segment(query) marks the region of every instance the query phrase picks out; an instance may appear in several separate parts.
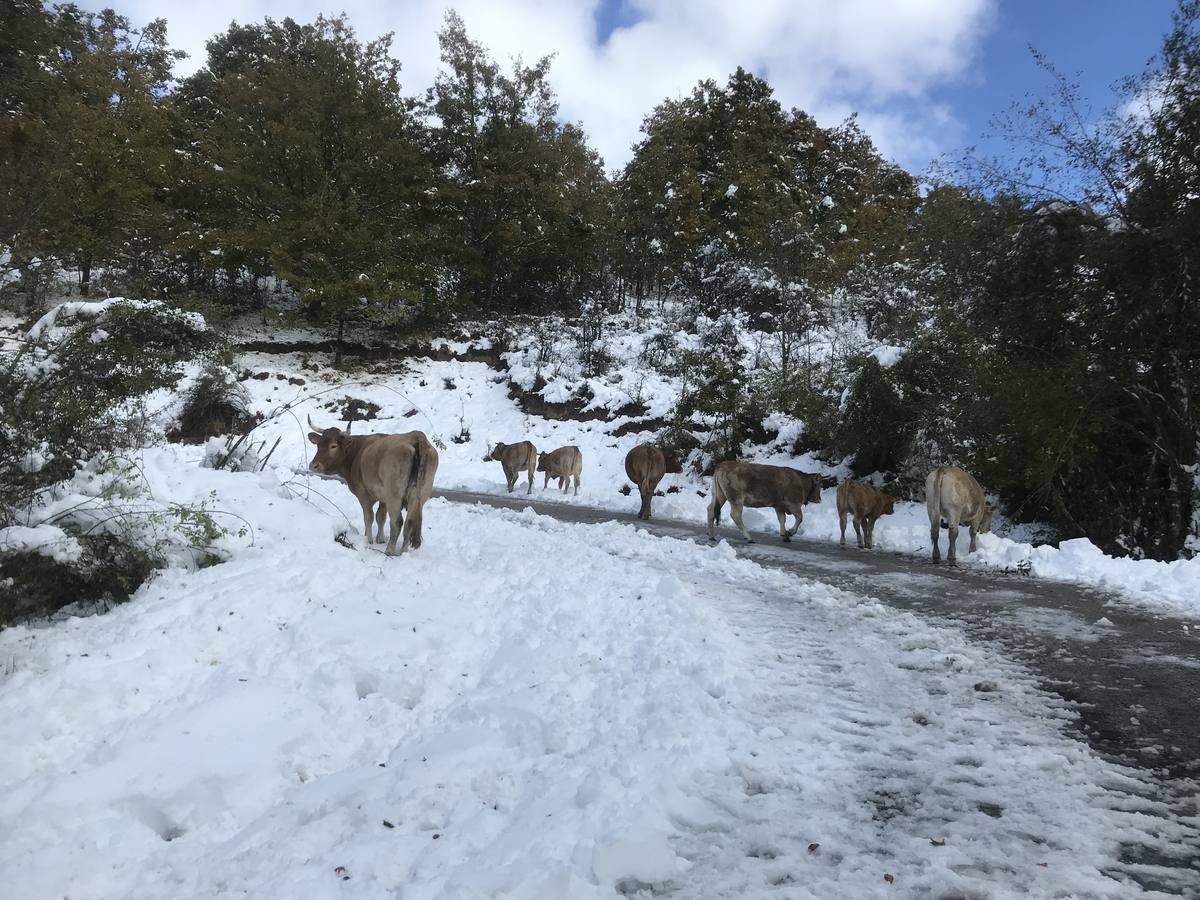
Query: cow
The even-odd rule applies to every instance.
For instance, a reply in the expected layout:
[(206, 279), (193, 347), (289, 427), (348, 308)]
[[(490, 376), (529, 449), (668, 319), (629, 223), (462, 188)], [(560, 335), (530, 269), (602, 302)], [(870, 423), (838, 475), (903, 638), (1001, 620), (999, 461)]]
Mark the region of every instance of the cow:
[(840, 543), (843, 547), (846, 542), (847, 515), (851, 513), (858, 547), (869, 549), (873, 548), (873, 535), (875, 523), (880, 516), (892, 514), (894, 510), (895, 498), (876, 487), (847, 478), (839, 484), (836, 495), (836, 499), (840, 529)]
[(648, 520), (651, 516), (651, 501), (658, 484), (666, 473), (682, 473), (682, 467), (676, 456), (651, 443), (643, 443), (633, 448), (625, 457), (625, 468), (628, 478), (638, 487), (642, 503), (637, 518)]
[(494, 447), (490, 446), (484, 461), (500, 461), (506, 478), (508, 492), (512, 493), (521, 471), (528, 471), (528, 485), (527, 494), (531, 494), (538, 456), (536, 448), (530, 441), (523, 441), (515, 444), (496, 443)]
[(537, 471), (546, 473), (543, 488), (547, 488), (550, 478), (556, 478), (563, 493), (567, 492), (572, 476), (574, 480), (574, 495), (578, 496), (582, 466), (582, 454), (578, 447), (572, 446), (565, 446), (548, 453), (544, 452), (538, 454)]
[[(721, 510), (727, 499), (730, 503), (731, 516), (747, 542), (754, 542), (741, 520), (743, 507), (772, 507), (777, 514), (781, 537), (784, 542), (790, 541), (802, 523), (804, 503), (821, 503), (822, 479), (820, 475), (802, 473), (792, 468), (727, 460), (717, 465), (713, 475), (712, 499), (708, 508), (708, 534), (715, 541), (715, 525), (719, 522)], [(790, 530), (786, 528), (786, 515), (790, 511), (796, 522)]]
[[(351, 435), (349, 423), (345, 432), (336, 427), (319, 428), (313, 424), (310, 416), (308, 439), (318, 447), (309, 467), (312, 471), (342, 477), (360, 503), (364, 519), (364, 531), (368, 543), (383, 543), (383, 521), (390, 516), (390, 531), (385, 554), (392, 556), (421, 547), (423, 507), (431, 495), (438, 464), (438, 453), (424, 433), (417, 431), (400, 434)], [(372, 510), (377, 502), (379, 506), (376, 518), (377, 532), (372, 541)], [(403, 521), (403, 542), (397, 548)]]
[(940, 561), (939, 538), (941, 521), (946, 520), (949, 530), (947, 562), (954, 564), (956, 560), (956, 545), (960, 524), (969, 525), (970, 541), (968, 552), (976, 552), (976, 537), (978, 532), (991, 532), (993, 511), (986, 501), (982, 489), (974, 477), (961, 468), (953, 466), (942, 466), (929, 473), (926, 482), (926, 502), (930, 525), (932, 548), (932, 562)]

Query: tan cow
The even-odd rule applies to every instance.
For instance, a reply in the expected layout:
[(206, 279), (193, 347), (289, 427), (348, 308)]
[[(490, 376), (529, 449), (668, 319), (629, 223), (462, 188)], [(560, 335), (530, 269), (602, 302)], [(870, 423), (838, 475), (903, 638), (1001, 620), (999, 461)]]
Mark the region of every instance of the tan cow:
[(937, 563), (940, 559), (939, 541), (941, 520), (946, 520), (949, 530), (948, 562), (954, 563), (956, 559), (956, 545), (960, 524), (969, 525), (970, 541), (969, 552), (976, 552), (976, 537), (978, 532), (990, 532), (992, 526), (993, 510), (986, 502), (983, 491), (975, 478), (961, 468), (953, 466), (941, 466), (930, 473), (926, 482), (926, 502), (930, 525), (932, 548), (932, 560)]
[(836, 496), (841, 538), (839, 543), (844, 546), (846, 542), (845, 536), (848, 514), (853, 515), (853, 526), (859, 548), (873, 549), (873, 534), (875, 523), (880, 516), (892, 514), (894, 510), (895, 498), (876, 487), (847, 478), (839, 484)]
[[(725, 502), (729, 500), (731, 516), (747, 542), (754, 542), (742, 522), (742, 509), (747, 506), (754, 508), (771, 507), (777, 514), (782, 541), (789, 541), (799, 528), (803, 519), (803, 505), (808, 502), (821, 503), (822, 476), (800, 472), (792, 468), (735, 461), (719, 463), (714, 471), (712, 497), (708, 510), (708, 531), (711, 539), (715, 540), (715, 525), (719, 522), (721, 510)], [(786, 528), (786, 515), (790, 511), (796, 522), (790, 530)]]
[[(417, 431), (400, 434), (350, 435), (350, 424), (344, 432), (337, 427), (317, 428), (309, 418), (309, 439), (318, 448), (309, 466), (312, 471), (343, 477), (362, 508), (367, 543), (383, 543), (383, 521), (390, 515), (390, 531), (386, 551), (388, 556), (397, 555), (410, 547), (417, 549), (422, 543), (423, 506), (431, 496), (438, 463), (438, 453), (424, 433)], [(377, 533), (372, 541), (372, 510), (377, 502), (379, 506), (376, 519)], [(397, 549), (403, 521), (403, 541)]]
[(523, 441), (515, 444), (498, 443), (489, 448), (488, 454), (484, 457), (484, 461), (500, 461), (506, 478), (508, 492), (512, 492), (521, 471), (528, 471), (528, 486), (527, 493), (532, 493), (532, 487), (538, 456), (536, 448), (530, 441)]
[(574, 495), (578, 496), (582, 466), (582, 454), (578, 447), (572, 446), (565, 446), (548, 453), (543, 452), (538, 454), (537, 471), (546, 473), (543, 488), (547, 488), (550, 478), (556, 478), (563, 493), (567, 492), (572, 476), (574, 480)]
[(642, 503), (637, 517), (648, 520), (651, 516), (651, 501), (658, 484), (666, 473), (682, 473), (682, 466), (675, 456), (651, 443), (643, 443), (633, 448), (627, 455), (625, 461), (625, 468), (628, 478), (638, 487)]

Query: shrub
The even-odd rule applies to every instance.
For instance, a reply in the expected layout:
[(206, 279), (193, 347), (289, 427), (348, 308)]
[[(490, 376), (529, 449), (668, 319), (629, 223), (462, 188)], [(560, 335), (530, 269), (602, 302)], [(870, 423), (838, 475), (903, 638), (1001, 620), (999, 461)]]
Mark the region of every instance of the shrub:
[(171, 436), (186, 443), (201, 443), (211, 437), (240, 431), (252, 420), (249, 411), (249, 394), (226, 365), (209, 364), (186, 394), (177, 428)]

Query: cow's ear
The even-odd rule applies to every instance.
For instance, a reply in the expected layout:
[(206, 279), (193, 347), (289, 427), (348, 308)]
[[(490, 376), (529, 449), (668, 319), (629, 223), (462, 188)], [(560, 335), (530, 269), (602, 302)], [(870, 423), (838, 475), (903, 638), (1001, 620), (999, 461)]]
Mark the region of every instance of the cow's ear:
[(309, 432), (308, 437), (309, 441), (315, 445), (319, 444), (320, 437), (317, 433), (313, 432)]

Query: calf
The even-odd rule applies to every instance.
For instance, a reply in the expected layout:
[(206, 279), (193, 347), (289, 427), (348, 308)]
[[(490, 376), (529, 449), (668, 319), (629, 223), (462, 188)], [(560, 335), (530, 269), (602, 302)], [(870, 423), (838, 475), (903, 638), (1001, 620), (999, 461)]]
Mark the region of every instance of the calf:
[(940, 534), (940, 522), (944, 519), (949, 529), (947, 561), (952, 564), (956, 561), (956, 545), (960, 524), (968, 524), (970, 537), (969, 552), (976, 552), (976, 537), (978, 532), (990, 532), (992, 526), (993, 510), (986, 502), (982, 488), (975, 479), (963, 469), (953, 466), (941, 466), (930, 473), (926, 482), (926, 502), (930, 525), (933, 563), (940, 560), (939, 540)]
[(876, 487), (849, 479), (841, 482), (838, 487), (836, 497), (840, 528), (840, 543), (843, 547), (846, 542), (845, 536), (848, 513), (853, 515), (853, 526), (859, 548), (873, 549), (873, 534), (875, 523), (880, 516), (894, 513), (895, 498)]
[[(715, 525), (719, 522), (721, 510), (727, 499), (730, 503), (731, 516), (747, 542), (753, 542), (742, 521), (743, 507), (772, 507), (777, 514), (782, 541), (787, 542), (795, 534), (803, 520), (803, 505), (809, 502), (820, 503), (822, 476), (800, 472), (792, 468), (733, 461), (719, 463), (714, 472), (712, 496), (708, 510), (708, 534), (715, 541)], [(796, 522), (790, 530), (786, 528), (786, 515), (790, 511)]]
[(573, 476), (574, 480), (574, 495), (578, 496), (582, 466), (582, 454), (578, 447), (572, 446), (565, 446), (548, 453), (538, 453), (537, 471), (545, 473), (544, 489), (548, 486), (549, 480), (553, 478), (557, 479), (560, 488), (565, 494)]
[(508, 492), (512, 493), (521, 471), (528, 471), (528, 486), (527, 493), (532, 493), (532, 486), (538, 457), (536, 448), (530, 441), (523, 441), (515, 444), (498, 443), (489, 448), (488, 454), (484, 457), (485, 461), (500, 461), (506, 478)]
[[(350, 425), (344, 432), (337, 427), (317, 428), (310, 420), (308, 439), (318, 447), (309, 467), (312, 471), (338, 476), (344, 479), (362, 507), (367, 542), (383, 543), (383, 520), (390, 516), (390, 531), (386, 552), (389, 556), (401, 554), (409, 547), (416, 549), (422, 544), (423, 505), (430, 498), (439, 455), (424, 433), (418, 431), (389, 435), (350, 435)], [(379, 506), (376, 519), (377, 533), (372, 541), (372, 511), (377, 502)], [(397, 548), (403, 519), (403, 543)]]
[(651, 443), (644, 443), (633, 448), (627, 455), (625, 461), (625, 469), (628, 477), (638, 488), (641, 498), (641, 503), (638, 518), (648, 520), (651, 516), (651, 501), (658, 484), (666, 473), (682, 473), (682, 466), (675, 456)]

